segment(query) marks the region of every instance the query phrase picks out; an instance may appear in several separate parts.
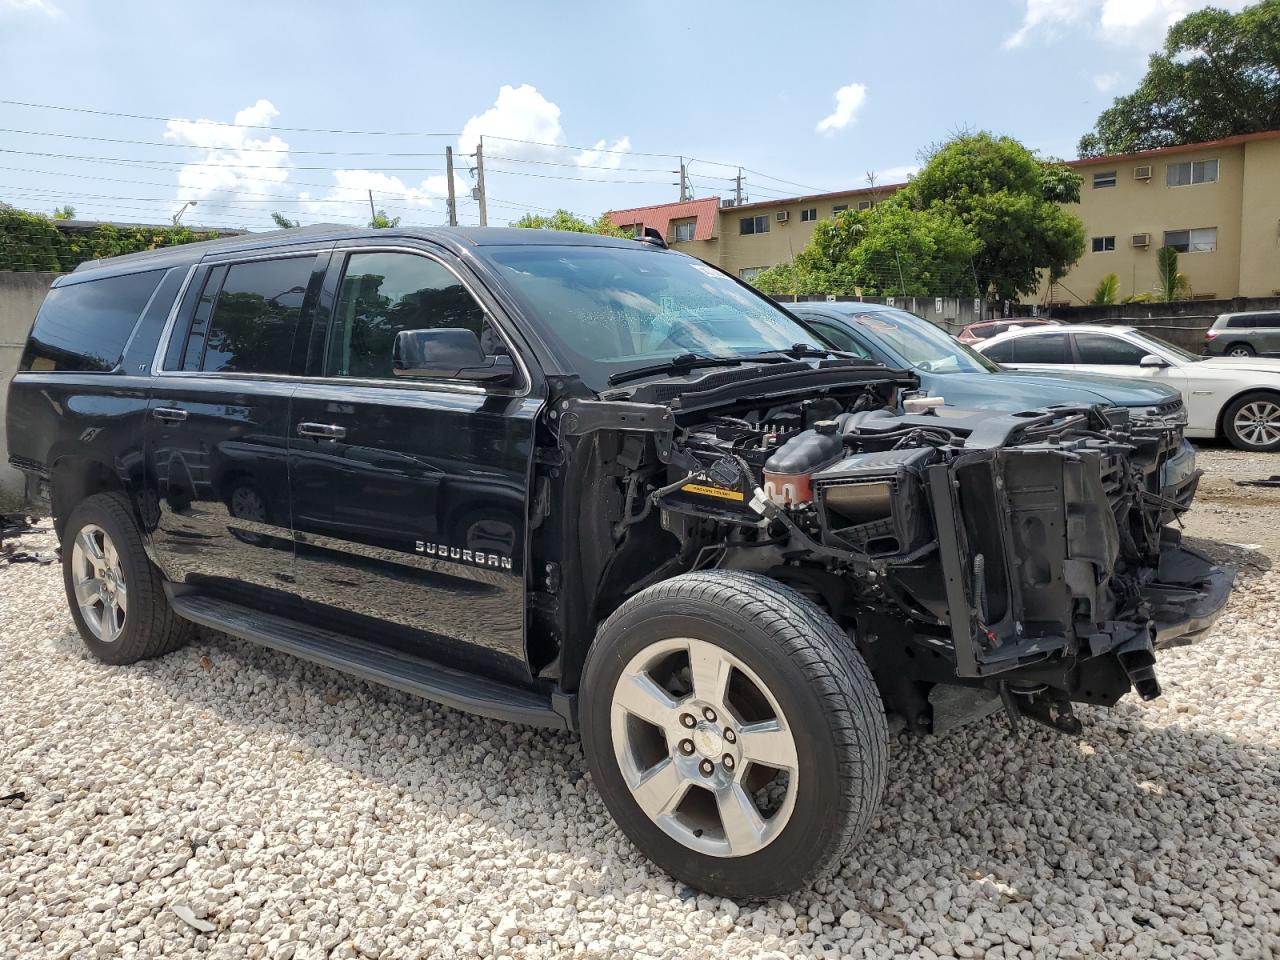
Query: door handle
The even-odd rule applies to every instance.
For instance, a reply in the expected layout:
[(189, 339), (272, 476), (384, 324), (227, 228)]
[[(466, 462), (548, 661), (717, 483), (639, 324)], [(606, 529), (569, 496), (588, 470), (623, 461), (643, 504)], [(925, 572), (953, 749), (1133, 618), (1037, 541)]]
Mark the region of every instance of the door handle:
[(158, 407), (152, 409), (152, 416), (156, 419), (166, 422), (173, 423), (177, 423), (182, 422), (188, 419), (188, 415), (187, 411), (179, 408), (170, 408)]
[(339, 425), (303, 422), (298, 424), (297, 431), (299, 435), (303, 436), (330, 440), (335, 441), (346, 437), (346, 428)]

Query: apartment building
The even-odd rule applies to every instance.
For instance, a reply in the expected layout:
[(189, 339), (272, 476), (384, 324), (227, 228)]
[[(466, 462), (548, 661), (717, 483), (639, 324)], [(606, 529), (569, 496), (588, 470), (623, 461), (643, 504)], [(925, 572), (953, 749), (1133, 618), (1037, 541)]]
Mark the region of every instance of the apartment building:
[[(1193, 296), (1204, 299), (1280, 295), (1280, 130), (1119, 156), (1080, 159), (1069, 163), (1083, 178), (1080, 204), (1066, 205), (1085, 223), (1085, 252), (1073, 269), (1056, 285), (1044, 284), (1033, 302), (1063, 304), (1086, 303), (1104, 276), (1116, 273), (1122, 297), (1154, 290), (1158, 281), (1156, 251), (1165, 244), (1180, 250), (1179, 269), (1188, 278)], [(714, 198), (612, 212), (613, 221), (623, 227), (652, 226), (662, 231), (671, 245), (746, 279), (771, 266), (789, 260), (808, 243), (818, 222), (844, 209), (864, 209), (895, 193), (903, 184), (891, 185), (732, 206)]]

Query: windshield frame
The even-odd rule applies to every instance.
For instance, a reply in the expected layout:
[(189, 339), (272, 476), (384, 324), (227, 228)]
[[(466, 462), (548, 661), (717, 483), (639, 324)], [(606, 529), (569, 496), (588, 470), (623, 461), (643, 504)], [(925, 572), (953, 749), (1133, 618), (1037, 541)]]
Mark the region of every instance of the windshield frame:
[[(794, 329), (785, 343), (772, 344), (762, 341), (738, 352), (693, 351), (718, 359), (732, 358), (746, 365), (752, 363), (754, 354), (776, 354), (799, 344), (808, 344), (821, 351), (839, 351), (836, 347), (781, 305), (730, 273), (689, 255), (634, 241), (621, 241), (617, 243), (554, 243), (522, 244), (518, 242), (486, 245), (475, 250), (490, 280), (500, 287), (515, 308), (516, 317), (549, 352), (559, 368), (556, 373), (576, 376), (596, 393), (614, 389), (607, 380), (611, 376), (669, 360), (691, 351), (680, 350), (657, 353), (637, 353), (617, 362), (598, 360), (575, 349), (547, 315), (547, 305), (536, 302), (515, 275), (516, 271), (503, 255), (512, 252), (534, 252), (547, 256), (589, 256), (602, 252), (623, 252), (627, 257), (658, 256), (678, 258), (705, 275), (714, 275), (718, 282), (731, 281), (733, 292), (748, 298), (761, 314)], [(681, 376), (689, 371), (656, 372), (633, 382), (668, 376)]]

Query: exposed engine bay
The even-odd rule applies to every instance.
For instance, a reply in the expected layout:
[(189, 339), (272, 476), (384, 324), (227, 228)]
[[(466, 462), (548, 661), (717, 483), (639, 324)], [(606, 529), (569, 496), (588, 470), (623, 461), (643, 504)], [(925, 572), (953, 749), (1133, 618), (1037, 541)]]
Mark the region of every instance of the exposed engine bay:
[[(617, 484), (618, 506), (604, 510), (614, 554), (603, 559), (602, 584), (634, 565), (621, 559), (629, 550), (670, 557), (652, 574), (618, 589), (631, 590), (676, 572), (713, 566), (764, 573), (802, 590), (832, 614), (862, 651), (898, 724), (921, 733), (935, 729), (936, 686), (958, 686), (1007, 711), (1014, 725), (1022, 715), (1064, 731), (1078, 730), (1071, 702), (1113, 704), (1132, 688), (1146, 700), (1160, 695), (1154, 656), (1159, 647), (1191, 642), (1212, 624), (1230, 591), (1231, 575), (1185, 545), (1171, 522), (1186, 507), (1161, 493), (1162, 466), (1180, 449), (1180, 430), (1163, 422), (1131, 420), (1125, 408), (1055, 407), (1010, 414), (955, 410), (900, 397), (912, 386), (910, 375), (845, 361), (826, 361), (801, 371), (770, 370), (757, 386), (736, 371), (652, 384), (600, 401), (574, 401), (562, 422), (562, 442), (576, 432), (592, 439), (602, 475)], [(779, 394), (806, 372), (825, 384)]]

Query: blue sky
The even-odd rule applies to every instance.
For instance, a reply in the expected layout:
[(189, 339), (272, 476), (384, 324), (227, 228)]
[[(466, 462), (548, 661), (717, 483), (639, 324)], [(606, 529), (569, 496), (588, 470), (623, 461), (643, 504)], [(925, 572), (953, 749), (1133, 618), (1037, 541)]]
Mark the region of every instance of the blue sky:
[[(466, 153), (484, 132), (491, 223), (504, 223), (526, 209), (565, 207), (584, 213), (677, 199), (674, 154), (688, 157), (696, 196), (730, 195), (737, 164), (744, 166), (749, 199), (864, 186), (870, 170), (884, 183), (906, 178), (922, 147), (966, 126), (1013, 135), (1046, 155), (1071, 157), (1078, 138), (1116, 94), (1133, 88), (1169, 22), (1202, 5), (1191, 0), (983, 0), (979, 2), (813, 3), (454, 3), (91, 2), (87, 0), (0, 0), (0, 99), (209, 123), (180, 123), (0, 104), (0, 200), (45, 212), (70, 201), (80, 217), (163, 223), (187, 200), (197, 201), (186, 222), (266, 228), (273, 208), (311, 222), (368, 220), (368, 188), (378, 205), (414, 224), (443, 222), (444, 145)], [(467, 198), (459, 205), (462, 222), (476, 222), (476, 205)], [(413, 136), (370, 136), (317, 130), (412, 132)], [(467, 162), (459, 160), (459, 192), (468, 193)]]

